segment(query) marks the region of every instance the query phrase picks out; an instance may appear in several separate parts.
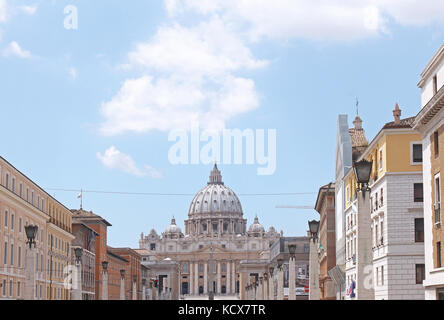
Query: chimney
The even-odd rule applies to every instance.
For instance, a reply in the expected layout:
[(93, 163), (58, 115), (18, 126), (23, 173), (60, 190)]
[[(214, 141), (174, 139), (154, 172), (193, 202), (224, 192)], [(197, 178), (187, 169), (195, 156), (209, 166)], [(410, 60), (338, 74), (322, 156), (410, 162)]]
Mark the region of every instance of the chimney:
[(399, 125), (401, 120), (401, 109), (399, 107), (398, 103), (396, 103), (395, 108), (393, 111), (394, 120), (394, 124), (397, 125)]

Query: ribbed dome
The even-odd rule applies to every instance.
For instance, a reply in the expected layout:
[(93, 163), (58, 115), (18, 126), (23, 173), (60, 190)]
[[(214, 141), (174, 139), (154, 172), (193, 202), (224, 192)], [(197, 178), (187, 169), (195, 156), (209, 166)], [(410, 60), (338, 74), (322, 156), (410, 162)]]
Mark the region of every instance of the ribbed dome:
[(259, 220), (257, 216), (256, 216), (254, 220), (254, 223), (251, 225), (250, 226), (248, 230), (251, 233), (261, 233), (265, 232), (265, 230), (263, 226), (259, 223)]
[(176, 225), (176, 223), (175, 218), (173, 218), (170, 225), (166, 228), (165, 233), (168, 234), (181, 234), (182, 232), (180, 227)]
[(189, 210), (189, 216), (202, 214), (215, 213), (233, 213), (242, 215), (242, 206), (236, 194), (222, 182), (222, 176), (216, 164), (210, 176), (210, 181), (207, 186), (206, 186), (197, 193), (191, 203)]

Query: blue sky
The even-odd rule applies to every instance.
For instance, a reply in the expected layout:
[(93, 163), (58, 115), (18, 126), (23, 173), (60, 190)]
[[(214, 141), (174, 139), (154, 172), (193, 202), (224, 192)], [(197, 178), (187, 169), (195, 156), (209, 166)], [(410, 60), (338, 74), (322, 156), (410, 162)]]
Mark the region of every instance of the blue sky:
[[(211, 165), (171, 165), (168, 159), (169, 132), (177, 128), (186, 129), (192, 119), (198, 119), (203, 128), (277, 129), (277, 161), (274, 175), (257, 176), (257, 165), (220, 165), (224, 182), (239, 194), (260, 193), (311, 193), (297, 196), (240, 196), (246, 218), (251, 222), (256, 214), (267, 229), (271, 224), (286, 235), (304, 235), (308, 220), (319, 216), (312, 210), (275, 209), (276, 205), (314, 205), (318, 188), (334, 178), (334, 170), (337, 114), (348, 113), (350, 124), (355, 113), (355, 97), (359, 98), (361, 115), (368, 139), (372, 139), (384, 123), (392, 120), (392, 109), (398, 101), (405, 117), (416, 115), (420, 107), (419, 74), (443, 41), (443, 24), (444, 4), (436, 1), (365, 0), (352, 4), (342, 0), (297, 1), (167, 0), (163, 1), (69, 0), (38, 1), (0, 0), (0, 104), (1, 126), (0, 154), (44, 188), (55, 188), (139, 192), (180, 193), (194, 194), (207, 183)], [(174, 215), (182, 227), (192, 196), (145, 196), (84, 193), (84, 207), (101, 215), (114, 225), (109, 230), (109, 241), (112, 246), (137, 246), (139, 235), (155, 227), (159, 233), (165, 229)], [(76, 192), (48, 191), (69, 208), (80, 207)], [(74, 4), (78, 14), (78, 30), (64, 28), (64, 8)]]

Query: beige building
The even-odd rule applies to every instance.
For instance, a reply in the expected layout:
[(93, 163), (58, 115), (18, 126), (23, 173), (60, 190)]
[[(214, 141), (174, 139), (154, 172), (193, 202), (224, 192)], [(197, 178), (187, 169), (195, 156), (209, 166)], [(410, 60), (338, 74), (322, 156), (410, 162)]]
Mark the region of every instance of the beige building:
[(252, 225), (247, 228), (247, 220), (243, 218), (243, 212), (241, 204), (236, 194), (223, 183), (221, 173), (215, 165), (207, 185), (199, 191), (191, 202), (188, 213), (188, 218), (185, 222), (185, 232), (177, 225), (174, 218), (164, 232), (160, 236), (154, 229), (147, 235), (141, 235), (139, 252), (142, 256), (142, 264), (150, 268), (152, 274), (158, 279), (156, 295), (161, 299), (189, 299), (208, 298), (209, 293), (214, 293), (217, 298), (229, 297), (245, 299), (245, 287), (259, 275), (268, 272), (269, 254), (269, 246), (282, 236), (271, 226), (267, 232), (256, 217)]
[(443, 179), (440, 175), (441, 171), (444, 167), (444, 43), (434, 55), (421, 74), (421, 80), (418, 85), (421, 90), (421, 110), (416, 117), (414, 124), (414, 128), (422, 133), (423, 159), (424, 222), (425, 268), (425, 279), (423, 283), (425, 290), (425, 300), (444, 300), (444, 233), (442, 225), (442, 200), (444, 195), (443, 190), (444, 186)]
[[(36, 237), (35, 258), (34, 267), (35, 265), (34, 299), (44, 300), (49, 298), (56, 299), (70, 299), (67, 291), (63, 289), (64, 268), (69, 262), (69, 256), (70, 244), (73, 237), (71, 233), (71, 215), (70, 211), (48, 194), (35, 183), (0, 156), (0, 284), (0, 299), (25, 299), (25, 256), (28, 249), (25, 228), (28, 224), (38, 226)], [(49, 261), (53, 255), (53, 272), (58, 272), (51, 277)], [(51, 235), (53, 240), (53, 246), (51, 246)], [(54, 289), (52, 296), (50, 289)], [(57, 243), (57, 248), (52, 247)]]

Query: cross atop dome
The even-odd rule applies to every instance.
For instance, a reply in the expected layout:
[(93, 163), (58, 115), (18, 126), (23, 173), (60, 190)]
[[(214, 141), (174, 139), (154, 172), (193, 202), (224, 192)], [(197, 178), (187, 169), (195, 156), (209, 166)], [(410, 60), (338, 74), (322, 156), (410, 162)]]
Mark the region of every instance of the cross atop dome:
[(212, 170), (209, 179), (210, 177), (208, 184), (224, 184), (222, 181), (222, 176), (220, 171), (217, 166), (217, 163), (215, 162), (213, 170)]

